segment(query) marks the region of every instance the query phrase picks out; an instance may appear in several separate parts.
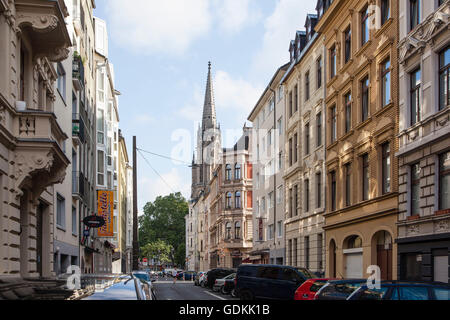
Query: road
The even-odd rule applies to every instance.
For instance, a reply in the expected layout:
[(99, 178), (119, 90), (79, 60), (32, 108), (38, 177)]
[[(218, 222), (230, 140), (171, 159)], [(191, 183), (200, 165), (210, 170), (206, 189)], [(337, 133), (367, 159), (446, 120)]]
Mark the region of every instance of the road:
[(178, 280), (174, 284), (172, 278), (163, 278), (152, 283), (156, 291), (157, 300), (239, 300), (230, 296), (232, 295), (223, 295), (219, 292), (213, 292), (212, 290), (198, 286), (194, 286), (193, 281), (188, 281)]

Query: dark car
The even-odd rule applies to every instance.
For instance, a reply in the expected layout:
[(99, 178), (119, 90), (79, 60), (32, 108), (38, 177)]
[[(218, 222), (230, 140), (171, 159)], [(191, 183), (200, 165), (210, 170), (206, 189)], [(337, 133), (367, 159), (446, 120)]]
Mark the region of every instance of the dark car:
[(207, 279), (205, 285), (205, 287), (212, 289), (214, 285), (216, 279), (224, 278), (225, 277), (231, 274), (236, 272), (236, 269), (224, 268), (217, 268), (211, 270), (207, 272)]
[(334, 280), (330, 281), (321, 288), (319, 290), (314, 296), (314, 300), (345, 300), (357, 289), (367, 283), (367, 279), (345, 279), (343, 280)]
[(244, 300), (252, 300), (256, 298), (263, 299), (293, 300), (296, 289), (308, 279), (314, 278), (316, 276), (308, 270), (304, 268), (276, 265), (241, 265), (238, 269), (235, 281), (235, 288), (237, 296)]
[(152, 300), (153, 298), (148, 283), (136, 277), (132, 276), (123, 276), (114, 280), (114, 283), (110, 286), (101, 291), (92, 294), (82, 300)]
[(366, 285), (361, 286), (350, 295), (346, 300), (423, 300), (443, 300), (450, 301), (450, 285), (442, 283), (434, 283), (394, 281), (382, 281), (379, 288), (370, 288)]
[(302, 284), (302, 285), (298, 287), (295, 293), (294, 300), (313, 300), (315, 296), (315, 295), (319, 290), (321, 288), (325, 285), (326, 285), (329, 280), (337, 280), (335, 279), (320, 278), (318, 279), (309, 279)]

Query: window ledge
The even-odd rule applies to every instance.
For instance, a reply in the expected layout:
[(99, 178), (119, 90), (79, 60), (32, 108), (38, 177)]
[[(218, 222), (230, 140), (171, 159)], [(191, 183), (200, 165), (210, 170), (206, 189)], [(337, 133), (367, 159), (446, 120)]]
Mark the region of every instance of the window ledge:
[(357, 55), (357, 57), (363, 54), (363, 52), (365, 52), (368, 47), (372, 44), (372, 40), (371, 39), (369, 40), (361, 47), (360, 48), (355, 54), (356, 57)]
[(57, 229), (62, 231), (66, 232), (66, 231), (65, 227), (58, 225), (56, 225)]
[(354, 129), (354, 130), (358, 130), (365, 126), (366, 125), (371, 121), (371, 117), (369, 114), (368, 119), (365, 120), (357, 125)]
[(373, 116), (376, 117), (380, 116), (382, 114), (386, 111), (390, 109), (391, 109), (394, 104), (394, 103), (391, 98), (389, 103), (386, 105), (382, 107), (375, 112)]

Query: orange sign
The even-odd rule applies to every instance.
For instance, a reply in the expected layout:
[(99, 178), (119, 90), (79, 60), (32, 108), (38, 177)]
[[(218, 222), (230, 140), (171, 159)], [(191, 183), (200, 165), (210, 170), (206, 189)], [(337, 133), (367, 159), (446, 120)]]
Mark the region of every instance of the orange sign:
[(113, 191), (98, 190), (98, 215), (103, 217), (105, 221), (105, 225), (98, 229), (98, 237), (114, 237), (113, 224), (113, 217), (114, 199), (114, 195)]

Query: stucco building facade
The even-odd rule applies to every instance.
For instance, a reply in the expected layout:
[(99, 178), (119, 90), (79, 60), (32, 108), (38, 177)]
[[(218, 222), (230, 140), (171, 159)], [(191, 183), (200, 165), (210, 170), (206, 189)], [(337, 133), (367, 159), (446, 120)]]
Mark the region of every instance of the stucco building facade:
[[(403, 0), (399, 2), (399, 22), (400, 30), (399, 53), (400, 71), (399, 84), (400, 96), (399, 107), (400, 115), (399, 149), (396, 154), (399, 159), (399, 183), (398, 250), (398, 278), (404, 280), (417, 280), (449, 282), (450, 222), (450, 117), (449, 100), (450, 34), (449, 27), (450, 1), (422, 1), (417, 4), (417, 12), (409, 1)], [(418, 16), (413, 13), (418, 12)]]
[(394, 241), (397, 237), (398, 162), (395, 153), (398, 148), (396, 136), (398, 131), (398, 56), (397, 52), (398, 16), (398, 1), (368, 1), (336, 0), (321, 11), (316, 29), (324, 38), (326, 54), (326, 124), (327, 130), (325, 139), (326, 147), (327, 203), (324, 228), (326, 233), (326, 276), (333, 277), (359, 278), (369, 276), (366, 272), (369, 265), (379, 265), (382, 279), (397, 279), (397, 247)]

